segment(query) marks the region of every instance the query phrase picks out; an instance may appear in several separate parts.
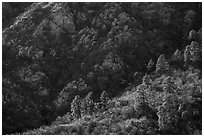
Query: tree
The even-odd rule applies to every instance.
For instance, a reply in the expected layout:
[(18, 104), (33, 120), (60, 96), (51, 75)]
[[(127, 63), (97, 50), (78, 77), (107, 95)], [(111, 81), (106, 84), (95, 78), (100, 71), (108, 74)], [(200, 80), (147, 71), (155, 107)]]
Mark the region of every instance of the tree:
[(172, 60), (177, 61), (181, 59), (182, 55), (181, 51), (178, 49), (177, 49), (172, 56)]
[(102, 110), (106, 110), (107, 109), (108, 101), (110, 100), (108, 96), (108, 93), (105, 91), (104, 90), (101, 94), (100, 98), (102, 107)]
[[(83, 79), (79, 78), (78, 80), (73, 80), (75, 81), (70, 82), (62, 89), (60, 93), (58, 93), (58, 97), (54, 100), (54, 103), (58, 112), (58, 114), (61, 114), (59, 115), (66, 113), (68, 111), (70, 111), (70, 105), (72, 101), (76, 95), (81, 95), (79, 96), (83, 97), (87, 94), (90, 89), (90, 88)], [(80, 93), (84, 93), (85, 94), (80, 94)]]
[(190, 65), (191, 60), (190, 59), (190, 45), (186, 46), (186, 47), (184, 51), (184, 59), (185, 65), (186, 67)]
[(141, 83), (142, 81), (142, 73), (140, 72), (135, 72), (133, 75), (134, 84), (137, 85)]
[(181, 52), (178, 48), (174, 53), (171, 58), (171, 63), (170, 64), (176, 68), (182, 68), (183, 63), (183, 59), (182, 61), (183, 57)]
[(196, 41), (192, 41), (190, 47), (190, 51), (191, 57), (190, 57), (192, 61), (193, 65), (201, 65), (202, 61), (202, 51), (200, 46)]
[(94, 109), (94, 105), (93, 96), (93, 92), (89, 92), (85, 99), (87, 103), (87, 112), (88, 114), (92, 114)]
[(165, 58), (164, 54), (161, 54), (158, 59), (157, 61), (156, 68), (156, 72), (162, 74), (162, 73), (166, 73), (169, 69), (169, 65), (166, 59)]
[[(72, 101), (77, 94), (84, 100), (80, 107), (84, 108), (81, 113), (91, 113), (92, 100), (91, 97), (84, 98), (90, 90), (94, 91), (96, 96), (100, 96), (100, 92), (106, 90), (112, 96), (120, 95), (130, 83), (128, 88), (141, 83), (143, 74), (150, 73), (155, 70), (155, 59), (162, 53), (167, 57), (178, 48), (183, 51), (182, 46), (189, 42), (196, 41), (199, 45), (193, 42), (190, 47), (189, 52), (189, 60), (193, 63), (190, 65), (200, 64), (201, 59), (198, 55), (197, 48), (199, 46), (199, 55), (201, 51), (202, 3), (115, 3), (58, 3), (53, 2), (49, 3), (44, 2), (42, 3), (3, 3), (2, 6), (3, 13), (2, 18), (3, 27), (2, 38), (2, 77), (3, 81), (2, 85), (3, 107), (3, 130), (8, 133), (15, 132), (17, 128), (24, 130), (28, 128), (35, 128), (53, 121), (44, 122), (50, 114), (54, 120), (57, 115), (62, 115), (70, 111)], [(159, 92), (161, 88), (157, 86), (157, 81), (150, 83), (155, 86), (151, 88), (148, 76), (143, 78), (143, 85), (149, 88), (144, 88), (144, 94), (153, 94), (152, 98), (155, 110), (161, 104), (164, 92)], [(166, 66), (160, 62), (159, 70), (163, 74)], [(133, 79), (133, 73), (136, 71), (140, 72)], [(98, 102), (98, 108), (101, 109), (102, 103)], [(195, 35), (200, 38), (195, 38), (194, 32), (200, 33)], [(192, 37), (189, 37), (190, 41), (187, 38), (189, 33)], [(196, 30), (191, 32), (192, 35), (188, 32), (191, 30)], [(154, 73), (150, 76), (154, 78)], [(163, 84), (168, 87), (169, 84)], [(11, 23), (12, 25), (6, 29)], [(145, 64), (149, 61), (149, 65)], [(154, 93), (158, 91), (158, 94)]]
[(86, 115), (87, 113), (87, 104), (85, 100), (86, 99), (82, 99), (80, 103), (80, 107), (81, 105), (80, 109), (81, 115)]
[(153, 71), (154, 65), (154, 63), (152, 59), (151, 59), (148, 64), (147, 67), (147, 68), (149, 72)]
[(201, 67), (202, 61), (201, 59), (202, 55), (202, 51), (200, 46), (196, 41), (192, 41), (190, 45), (186, 46), (185, 50), (184, 51), (184, 58), (185, 66), (187, 66), (191, 65), (195, 67)]
[(149, 85), (150, 83), (150, 76), (146, 74), (145, 75), (142, 80), (143, 80), (142, 83), (142, 84)]
[(94, 92), (89, 92), (85, 99), (82, 101), (81, 106), (81, 111), (83, 114), (87, 114), (91, 115), (93, 113), (94, 109), (93, 93)]
[(163, 91), (169, 93), (175, 93), (176, 89), (176, 85), (175, 85), (172, 77), (170, 76), (168, 76), (163, 82), (164, 86), (163, 87)]
[(150, 109), (148, 105), (147, 97), (146, 96), (146, 92), (145, 94), (147, 87), (147, 85), (143, 84), (139, 84), (141, 85), (137, 86), (136, 93), (137, 91), (137, 95), (135, 99), (134, 106), (135, 112), (136, 110), (137, 117), (139, 117), (143, 115), (147, 115), (145, 113)]
[(76, 95), (71, 104), (71, 113), (72, 111), (71, 115), (75, 118), (77, 118), (81, 117), (80, 106), (80, 98), (77, 94), (77, 97)]
[(168, 93), (164, 99), (165, 99), (162, 105), (158, 107), (158, 111), (157, 114), (159, 118), (158, 121), (159, 130), (162, 131), (163, 134), (174, 133), (179, 134), (177, 133), (178, 131), (177, 125), (178, 123), (179, 117), (178, 113), (179, 115), (177, 108), (178, 108), (178, 104), (176, 96), (169, 94)]
[(188, 39), (191, 41), (192, 41), (196, 40), (197, 36), (197, 32), (195, 30), (191, 30), (189, 33)]

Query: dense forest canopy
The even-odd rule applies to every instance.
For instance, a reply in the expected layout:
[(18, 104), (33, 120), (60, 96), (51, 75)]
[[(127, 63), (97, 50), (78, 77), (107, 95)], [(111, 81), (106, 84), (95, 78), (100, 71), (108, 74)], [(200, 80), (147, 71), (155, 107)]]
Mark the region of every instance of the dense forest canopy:
[(54, 2), (28, 3), (2, 2), (2, 72), (2, 127), (3, 134), (12, 134), (16, 133), (27, 134), (202, 134), (202, 61), (202, 3), (196, 2), (187, 3), (151, 2), (73, 2), (66, 3)]

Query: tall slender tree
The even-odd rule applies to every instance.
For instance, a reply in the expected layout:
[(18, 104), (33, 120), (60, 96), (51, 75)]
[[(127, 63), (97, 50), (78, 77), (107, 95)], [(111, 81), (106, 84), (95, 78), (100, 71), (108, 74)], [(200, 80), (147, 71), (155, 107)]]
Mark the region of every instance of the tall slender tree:
[(161, 54), (158, 59), (157, 61), (156, 68), (156, 72), (162, 74), (168, 72), (169, 68), (169, 65), (164, 55), (165, 54)]
[(74, 117), (72, 118), (77, 118), (81, 117), (80, 106), (80, 98), (77, 94), (77, 97), (76, 95), (71, 104), (71, 113), (72, 111), (71, 115)]

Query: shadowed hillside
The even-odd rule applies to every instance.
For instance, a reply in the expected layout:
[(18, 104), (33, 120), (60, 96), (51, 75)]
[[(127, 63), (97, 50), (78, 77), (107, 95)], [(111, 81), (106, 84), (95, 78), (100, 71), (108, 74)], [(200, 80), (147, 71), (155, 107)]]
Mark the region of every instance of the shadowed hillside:
[(115, 2), (111, 3), (76, 3), (72, 2), (66, 3), (3, 3), (2, 61), (2, 116), (2, 122), (3, 134), (117, 134), (133, 134), (138, 135), (155, 134), (202, 134), (202, 19), (202, 3), (130, 3)]

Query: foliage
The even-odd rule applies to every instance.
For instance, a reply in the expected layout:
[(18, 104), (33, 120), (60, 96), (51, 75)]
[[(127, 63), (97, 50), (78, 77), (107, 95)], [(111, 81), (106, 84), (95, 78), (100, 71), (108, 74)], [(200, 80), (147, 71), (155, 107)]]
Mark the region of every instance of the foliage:
[(176, 90), (176, 86), (175, 85), (172, 77), (170, 76), (168, 76), (168, 78), (167, 76), (163, 82), (164, 86), (163, 87), (163, 91), (167, 93), (173, 93), (178, 92)]
[(151, 59), (148, 64), (147, 67), (147, 68), (149, 72), (153, 71), (154, 67), (154, 63), (152, 59)]
[(202, 97), (201, 86), (202, 76), (202, 3), (196, 2), (186, 3), (138, 2), (123, 3), (119, 2), (97, 3), (90, 2), (80, 3), (73, 2), (67, 3), (56, 2), (28, 3), (9, 3), (3, 2), (2, 27), (2, 94), (3, 134), (21, 133), (28, 134), (125, 134), (200, 134), (202, 130)]
[(138, 85), (136, 90), (137, 94), (135, 100), (134, 106), (136, 113), (137, 116), (135, 117), (140, 117), (145, 115), (149, 113), (150, 113), (150, 108), (147, 101), (147, 97), (146, 92), (147, 86), (144, 82), (143, 84)]
[(165, 58), (164, 54), (161, 54), (158, 58), (156, 66), (156, 72), (160, 73), (160, 74), (168, 72), (169, 68), (169, 65), (166, 59)]
[(102, 107), (101, 109), (104, 110), (108, 109), (107, 108), (108, 103), (109, 99), (108, 94), (106, 91), (103, 91), (101, 94), (100, 98)]
[(178, 107), (178, 103), (174, 101), (178, 101), (177, 100), (175, 97), (175, 96), (170, 95), (166, 95), (165, 100), (161, 106), (159, 106), (157, 114), (158, 116), (158, 122), (159, 130), (160, 130), (166, 133), (170, 132), (171, 133), (175, 133), (173, 132), (177, 133), (178, 128), (176, 126), (179, 119), (178, 110), (177, 111)]
[(95, 105), (94, 107), (93, 94), (93, 92), (89, 92), (87, 96), (85, 98), (81, 103), (81, 112), (85, 115), (91, 115), (93, 113)]
[(70, 106), (71, 102), (74, 98), (76, 95), (81, 94), (79, 95), (84, 96), (89, 92), (90, 88), (85, 82), (83, 79), (79, 78), (80, 79), (71, 82), (66, 85), (59, 94), (57, 98), (54, 102), (54, 103), (56, 107), (59, 112), (58, 112), (59, 114), (64, 113), (68, 111), (70, 111)]
[(150, 83), (150, 79), (151, 80), (149, 75), (145, 74), (145, 75), (142, 80), (142, 84), (147, 85), (151, 84)]
[(71, 113), (72, 111), (71, 115), (75, 118), (79, 118), (81, 116), (80, 105), (80, 98), (77, 94), (77, 97), (76, 95), (71, 104)]

